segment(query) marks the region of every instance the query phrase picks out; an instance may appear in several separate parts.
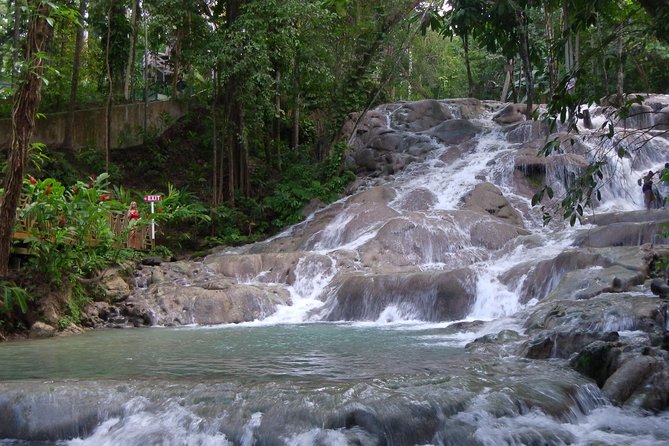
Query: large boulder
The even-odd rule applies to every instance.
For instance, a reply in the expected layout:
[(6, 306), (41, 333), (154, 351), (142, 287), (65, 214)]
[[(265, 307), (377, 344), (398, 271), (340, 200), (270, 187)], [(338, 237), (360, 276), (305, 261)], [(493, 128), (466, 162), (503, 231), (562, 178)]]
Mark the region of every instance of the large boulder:
[(445, 104), (433, 99), (427, 99), (403, 104), (391, 114), (391, 126), (396, 129), (405, 131), (416, 132), (424, 131), (453, 118), (451, 111)]
[[(370, 239), (359, 248), (363, 265), (375, 272), (383, 273), (415, 270), (417, 265), (428, 263), (440, 263), (447, 268), (458, 268), (489, 257), (489, 250), (499, 250), (510, 240), (528, 233), (524, 229), (486, 214), (465, 210), (435, 212), (428, 215), (421, 212), (406, 212), (386, 221)], [(468, 238), (462, 234), (469, 234)]]
[(161, 284), (151, 287), (139, 296), (134, 296), (125, 303), (127, 315), (143, 318), (146, 313), (150, 314), (150, 325), (186, 325), (191, 324), (208, 325), (247, 322), (266, 318), (275, 312), (277, 305), (290, 305), (290, 296), (285, 288), (273, 285), (249, 285), (220, 281), (207, 287), (193, 286), (180, 286), (176, 284)]
[(326, 302), (325, 310), (322, 315), (324, 320), (332, 321), (347, 320), (377, 320), (384, 317), (390, 320), (394, 317), (432, 321), (446, 321), (463, 319), (468, 313), (475, 300), (476, 284), (476, 275), (471, 269), (465, 269), (443, 272), (424, 272), (382, 275), (351, 275), (343, 278)]
[(655, 370), (661, 367), (660, 361), (656, 358), (648, 356), (634, 356), (627, 361), (619, 368), (607, 379), (602, 388), (603, 393), (616, 405), (623, 405), (643, 382), (647, 380)]
[(463, 198), (463, 209), (478, 211), (496, 217), (513, 225), (523, 227), (523, 220), (521, 214), (515, 209), (511, 205), (501, 192), (498, 187), (491, 183), (478, 183), (473, 190), (466, 194)]
[(294, 280), (294, 272), (298, 261), (306, 254), (299, 252), (256, 254), (242, 254), (212, 255), (208, 256), (204, 259), (204, 263), (212, 272), (244, 282), (255, 281), (270, 283), (279, 283), (292, 284)]
[(654, 121), (654, 111), (652, 107), (648, 105), (635, 103), (630, 106), (627, 116), (623, 119), (618, 120), (615, 124), (616, 126), (634, 129), (647, 129), (652, 128)]
[(605, 293), (593, 298), (582, 300), (543, 301), (530, 310), (524, 325), (529, 335), (541, 334), (546, 331), (566, 333), (570, 332), (591, 333), (606, 333), (616, 331), (627, 331), (640, 330), (651, 333), (659, 334), (663, 332), (666, 321), (664, 312), (667, 305), (651, 295), (646, 296), (626, 293)]
[(581, 233), (574, 241), (574, 245), (579, 246), (595, 247), (628, 246), (638, 246), (646, 244), (660, 244), (665, 243), (669, 240), (662, 235), (666, 232), (663, 228), (664, 223), (650, 222), (630, 223), (614, 223), (594, 228), (586, 232)]
[[(500, 124), (510, 124), (518, 122), (526, 119), (527, 104), (515, 104), (509, 104), (494, 114), (492, 119), (496, 122)], [(533, 111), (536, 110), (536, 106), (537, 105), (533, 106)]]
[(622, 351), (620, 345), (615, 342), (599, 341), (595, 341), (585, 346), (570, 362), (570, 365), (576, 370), (594, 380), (601, 389), (606, 381), (614, 372), (618, 367), (618, 361)]
[(476, 135), (482, 131), (482, 128), (469, 120), (463, 119), (455, 119), (446, 121), (424, 132), (424, 134), (431, 136), (437, 139), (443, 144), (460, 144), (471, 139)]
[(625, 291), (643, 282), (648, 275), (648, 258), (644, 255), (640, 255), (638, 249), (630, 247), (618, 247), (620, 248), (584, 249), (574, 249), (566, 251), (551, 259), (523, 263), (511, 269), (501, 276), (500, 280), (512, 289), (520, 289), (521, 302), (527, 302), (531, 299), (541, 300), (549, 297), (556, 300), (563, 299), (586, 299), (603, 293), (615, 291)]

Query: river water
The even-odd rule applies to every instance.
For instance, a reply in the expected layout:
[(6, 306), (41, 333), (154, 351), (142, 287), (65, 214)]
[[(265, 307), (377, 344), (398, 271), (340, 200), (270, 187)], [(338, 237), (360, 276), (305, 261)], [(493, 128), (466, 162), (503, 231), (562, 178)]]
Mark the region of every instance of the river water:
[(74, 337), (2, 344), (0, 348), (0, 433), (10, 431), (27, 440), (0, 440), (1, 445), (312, 445), (382, 444), (515, 445), (558, 445), (577, 444), (656, 445), (669, 444), (668, 415), (648, 416), (610, 406), (600, 394), (598, 388), (558, 362), (524, 361), (501, 352), (494, 356), (470, 354), (462, 347), (475, 337), (499, 327), (484, 324), (469, 332), (448, 325), (405, 322), (392, 324), (312, 324), (130, 329), (97, 331)]
[[(568, 368), (562, 360), (531, 361), (514, 355), (507, 347), (522, 340), (523, 311), (537, 301), (522, 304), (517, 291), (503, 286), (497, 277), (522, 262), (553, 257), (572, 242), (572, 230), (542, 228), (540, 215), (529, 215), (524, 222), (533, 235), (495, 256), (466, 247), (448, 258), (437, 249), (418, 267), (423, 271), (453, 268), (471, 256), (477, 276), (476, 299), (465, 321), (436, 323), (414, 320), (412, 308), (391, 305), (364, 321), (320, 322), (318, 315), (329, 283), (338, 272), (331, 267), (312, 270), (313, 264), (299, 263), (291, 286), (292, 306), (282, 307), (266, 320), (226, 326), (100, 330), (70, 337), (0, 344), (0, 446), (70, 445), (112, 446), (251, 445), (399, 445), (500, 446), (513, 445), (652, 446), (669, 445), (669, 413), (652, 414), (611, 406), (594, 383)], [(476, 150), (449, 166), (439, 159), (440, 152), (423, 163), (415, 163), (395, 179), (396, 201), (394, 208), (401, 212), (403, 196), (422, 187), (437, 194), (436, 211), (458, 209), (460, 196), (484, 178), (495, 182), (515, 204), (530, 208), (527, 197), (515, 196), (509, 182), (513, 172), (514, 146), (506, 142), (489, 122), (485, 124), (493, 129), (479, 139)], [(341, 230), (356, 219), (357, 211), (344, 209), (314, 243), (314, 249), (327, 256), (338, 250), (355, 250), (374, 237), (378, 226), (347, 232)], [(615, 181), (604, 190), (603, 209), (638, 209), (638, 192), (629, 178), (659, 162), (659, 155), (633, 167), (619, 169), (625, 180)], [(506, 347), (493, 344), (487, 349), (469, 349), (466, 345), (486, 335), (507, 337)], [(239, 279), (246, 284), (260, 279), (254, 277)], [(421, 255), (435, 247), (425, 246)]]

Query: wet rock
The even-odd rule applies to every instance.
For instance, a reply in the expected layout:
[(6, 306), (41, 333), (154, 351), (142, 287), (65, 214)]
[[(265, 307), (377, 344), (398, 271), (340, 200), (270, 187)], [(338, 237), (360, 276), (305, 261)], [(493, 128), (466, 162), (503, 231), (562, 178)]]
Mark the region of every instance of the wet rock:
[[(264, 318), (274, 313), (278, 304), (286, 304), (290, 302), (288, 291), (276, 286), (246, 285), (242, 284), (222, 289), (207, 289), (196, 286), (180, 286), (173, 284), (160, 284), (152, 287), (143, 295), (142, 300), (133, 300), (134, 303), (151, 302), (157, 302), (158, 308), (153, 307), (152, 324), (165, 325), (174, 325), (197, 324), (205, 325), (246, 322)], [(140, 304), (141, 317), (145, 314)]]
[(393, 128), (413, 132), (420, 132), (432, 128), (445, 121), (453, 118), (453, 115), (448, 107), (439, 101), (431, 99), (405, 103), (391, 114), (391, 124)]
[(161, 269), (159, 268), (152, 268), (150, 272), (150, 277), (149, 284), (159, 284), (165, 281), (165, 275)]
[(436, 138), (442, 143), (447, 145), (452, 144), (460, 144), (472, 138), (479, 133), (482, 129), (471, 121), (462, 119), (456, 119), (452, 120), (446, 121), (424, 133)]
[(493, 216), (501, 219), (513, 225), (523, 227), (523, 220), (521, 215), (517, 210), (513, 208), (509, 202), (503, 195), (499, 188), (491, 183), (478, 183), (475, 188), (463, 197), (464, 209), (472, 210), (486, 213)]
[(533, 336), (530, 340), (526, 342), (522, 348), (522, 355), (531, 359), (537, 359), (560, 358), (567, 359), (573, 354), (582, 350), (585, 346), (590, 344), (599, 339), (608, 339), (609, 335), (595, 332), (590, 333), (586, 332), (546, 332)]
[(470, 239), (473, 245), (483, 247), (493, 251), (501, 248), (508, 242), (517, 237), (530, 234), (529, 232), (518, 226), (502, 221), (491, 219), (482, 219), (470, 228)]
[[(84, 438), (90, 435), (99, 423), (101, 418), (109, 414), (118, 413), (118, 405), (110, 402), (108, 396), (101, 393), (82, 393), (62, 395), (66, 391), (63, 387), (51, 382), (39, 393), (19, 389), (15, 390), (3, 391), (0, 401), (0, 438), (8, 438), (21, 440), (25, 439), (30, 444), (36, 443), (53, 444), (60, 443), (65, 439)], [(37, 383), (33, 387), (41, 386)]]
[(657, 359), (649, 356), (637, 356), (628, 360), (609, 377), (602, 388), (603, 393), (616, 405), (623, 405), (633, 393), (652, 373), (659, 365)]
[(141, 264), (143, 265), (150, 266), (159, 266), (163, 261), (164, 260), (160, 257), (156, 256), (148, 256), (150, 257), (145, 257), (141, 260)]
[(475, 274), (469, 268), (445, 272), (433, 272), (381, 275), (357, 275), (346, 277), (326, 303), (323, 319), (328, 321), (351, 320), (378, 320), (384, 310), (393, 307), (402, 318), (430, 321), (443, 321), (463, 319), (468, 313), (475, 300)]
[(661, 236), (664, 232), (660, 223), (652, 222), (640, 222), (638, 223), (627, 222), (623, 223), (613, 223), (595, 228), (583, 233), (576, 237), (573, 245), (587, 247), (638, 246), (645, 244), (655, 244), (664, 243), (668, 240)]
[(612, 342), (596, 341), (589, 344), (582, 350), (570, 361), (570, 365), (577, 371), (594, 380), (601, 389), (607, 379), (614, 373), (618, 366), (618, 360), (621, 354), (621, 348)]
[(87, 305), (84, 309), (81, 322), (84, 326), (88, 327), (97, 328), (104, 327), (112, 311), (112, 307), (108, 302), (102, 301), (94, 301)]
[(42, 339), (52, 337), (56, 335), (56, 330), (54, 327), (43, 322), (37, 322), (32, 325), (30, 329), (29, 336), (32, 339)]
[(655, 222), (663, 222), (669, 220), (669, 209), (660, 209), (649, 211), (644, 210), (621, 212), (597, 213), (584, 217), (584, 223), (601, 226), (605, 226), (614, 223), (639, 223), (652, 221)]
[(666, 361), (664, 363), (660, 363), (661, 370), (654, 373), (646, 382), (642, 389), (642, 397), (639, 405), (642, 409), (657, 413), (666, 410), (669, 406), (669, 367)]
[[(500, 124), (510, 124), (521, 121), (526, 119), (527, 104), (508, 104), (503, 108), (499, 111), (493, 115), (492, 119), (496, 122)], [(533, 110), (536, 110), (536, 106), (533, 106)]]
[(419, 211), (425, 211), (431, 208), (437, 201), (436, 195), (430, 190), (422, 188), (411, 191), (402, 197), (393, 205), (404, 210), (412, 212)]
[(224, 276), (237, 279), (242, 281), (257, 280), (265, 282), (292, 284), (294, 280), (294, 271), (299, 259), (306, 255), (304, 252), (294, 252), (290, 253), (244, 254), (237, 255), (209, 256), (203, 262), (211, 271)]
[(126, 299), (130, 293), (130, 287), (124, 279), (119, 276), (114, 274), (115, 275), (105, 276), (101, 282), (101, 286), (104, 291), (105, 297), (108, 302), (117, 302)]
[(659, 130), (669, 130), (669, 106), (665, 106), (658, 112), (656, 112), (655, 119), (655, 128)]
[(660, 298), (664, 298), (669, 297), (669, 285), (666, 280), (657, 278), (651, 281), (650, 286), (651, 292), (655, 295), (659, 296)]
[[(539, 139), (545, 139), (548, 133), (547, 130), (547, 126), (543, 123), (539, 121), (524, 121), (509, 126), (504, 129), (508, 141), (514, 143), (527, 143)], [(533, 152), (536, 156), (537, 151)]]
[(605, 333), (612, 332), (638, 330), (643, 327), (644, 331), (660, 333), (664, 331), (664, 319), (658, 311), (659, 305), (658, 300), (636, 295), (624, 294), (610, 294), (606, 293), (587, 300), (569, 301), (545, 301), (540, 303), (532, 309), (526, 320), (525, 325), (530, 335), (545, 330), (556, 330), (562, 332)]
[(637, 129), (642, 129), (651, 128), (653, 125), (654, 111), (652, 107), (648, 105), (635, 103), (631, 105), (625, 119), (620, 120), (614, 124), (618, 127), (623, 127)]
[(501, 277), (502, 283), (507, 283), (515, 288), (520, 287), (521, 301), (526, 302), (533, 298), (540, 300), (547, 298), (556, 300), (567, 299), (587, 299), (608, 292), (619, 292), (628, 290), (632, 287), (643, 283), (647, 274), (648, 265), (637, 248), (622, 248), (584, 249), (575, 249), (563, 252), (554, 258), (536, 263), (530, 262), (516, 266)]

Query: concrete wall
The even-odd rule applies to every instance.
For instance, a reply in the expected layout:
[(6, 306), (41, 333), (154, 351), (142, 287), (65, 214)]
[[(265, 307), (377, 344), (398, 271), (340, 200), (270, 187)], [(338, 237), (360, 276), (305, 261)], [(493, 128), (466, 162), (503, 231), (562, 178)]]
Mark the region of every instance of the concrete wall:
[[(110, 148), (131, 147), (142, 143), (142, 131), (144, 123), (144, 103), (127, 104), (112, 106), (111, 133)], [(87, 110), (79, 110), (75, 112), (73, 135), (73, 149), (78, 150), (85, 148), (95, 147), (104, 151), (106, 130), (105, 123), (105, 107)], [(59, 148), (63, 145), (68, 113), (63, 112), (49, 114), (37, 120), (32, 140), (46, 144), (48, 148)], [(173, 122), (185, 114), (187, 110), (187, 104), (174, 101), (152, 101), (146, 105), (147, 125), (149, 132), (162, 133), (167, 127), (165, 117), (169, 115), (168, 123)], [(1, 119), (0, 124), (0, 150), (7, 150), (11, 143), (11, 119)]]

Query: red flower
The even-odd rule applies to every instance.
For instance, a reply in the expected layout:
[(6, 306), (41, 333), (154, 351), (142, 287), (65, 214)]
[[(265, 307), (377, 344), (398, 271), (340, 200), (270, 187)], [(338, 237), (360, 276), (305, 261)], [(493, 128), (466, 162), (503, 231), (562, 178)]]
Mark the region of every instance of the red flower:
[(158, 208), (157, 211), (157, 213), (162, 213), (163, 209), (162, 208)]
[(51, 191), (51, 184), (49, 184), (44, 192), (45, 195), (50, 195)]
[(106, 194), (102, 193), (104, 194), (101, 194), (100, 199), (101, 202), (106, 200)]
[(145, 215), (145, 218), (148, 218), (149, 216), (149, 215), (147, 212)]
[(30, 176), (29, 179), (30, 184), (34, 184), (33, 185), (37, 183), (37, 181), (34, 177)]
[(74, 184), (76, 185), (74, 185), (72, 190), (74, 195), (78, 194), (79, 190), (78, 185)]

